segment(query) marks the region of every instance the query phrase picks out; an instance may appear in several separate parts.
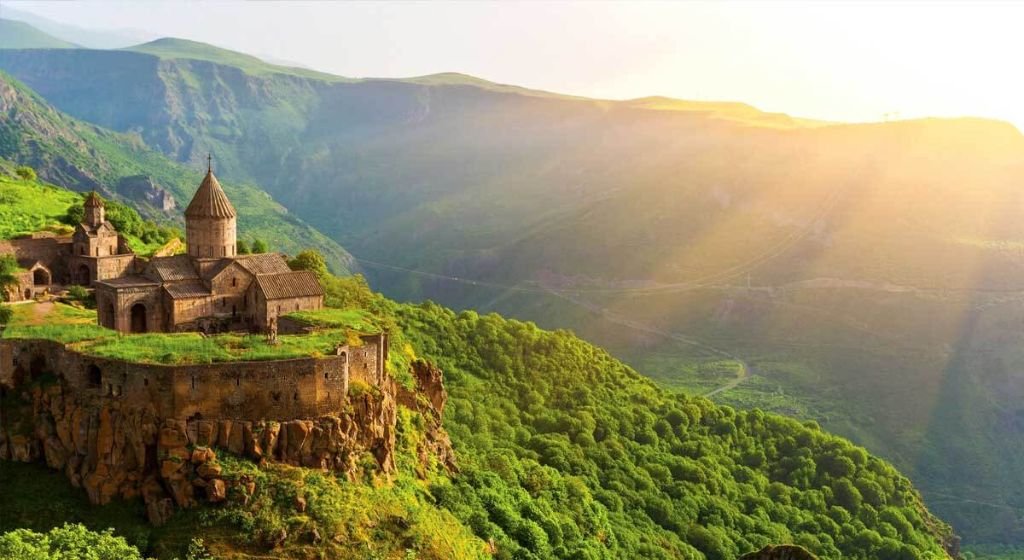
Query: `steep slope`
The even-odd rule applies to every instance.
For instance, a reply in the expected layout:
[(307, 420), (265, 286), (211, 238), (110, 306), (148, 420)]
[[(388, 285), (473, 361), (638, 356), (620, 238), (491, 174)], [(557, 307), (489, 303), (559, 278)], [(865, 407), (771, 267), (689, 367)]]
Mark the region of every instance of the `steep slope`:
[[(271, 545), (275, 557), (404, 558), (702, 558), (726, 560), (776, 543), (796, 543), (824, 558), (948, 558), (956, 553), (956, 540), (948, 527), (928, 512), (910, 482), (885, 462), (815, 426), (758, 411), (740, 412), (704, 400), (666, 393), (605, 352), (564, 331), (546, 332), (533, 325), (469, 312), (457, 313), (433, 304), (401, 305), (373, 294), (356, 278), (332, 283), (340, 299), (371, 313), (406, 345), (401, 351), (441, 365), (450, 400), (446, 406), (440, 386), (426, 395), (432, 407), (439, 403), (457, 455), (460, 472), (450, 475), (421, 460), (426, 419), (408, 410), (399, 414), (395, 477), (346, 481), (315, 470), (252, 463), (218, 450), (221, 477), (255, 484), (220, 506), (179, 513), (162, 528), (141, 525), (131, 504), (113, 503), (90, 511), (70, 492), (52, 491), (42, 508), (33, 490), (57, 482), (28, 468), (0, 463), (0, 496), (5, 502), (0, 531), (24, 526), (40, 532), (69, 519), (100, 529), (113, 525), (129, 541), (164, 559), (180, 553), (190, 537), (201, 536), (209, 548), (227, 558), (265, 558)], [(59, 392), (51, 379), (38, 387), (8, 393), (2, 402), (7, 426), (15, 424), (24, 401)], [(441, 380), (441, 371), (430, 367), (420, 379)]]
[[(167, 203), (169, 198), (175, 200), (179, 209), (188, 203), (200, 178), (199, 172), (172, 162), (145, 147), (136, 137), (119, 134), (80, 122), (59, 112), (33, 93), (7, 76), (0, 74), (0, 156), (32, 166), (47, 181), (79, 190), (96, 189), (131, 202), (150, 217), (164, 221), (180, 219), (180, 213)], [(293, 253), (310, 246), (322, 251), (333, 269), (345, 271), (350, 264), (350, 256), (338, 245), (288, 212), (264, 193), (251, 185), (228, 182), (226, 188), (239, 213), (239, 224), (242, 238), (260, 238), (269, 242), (275, 249)]]
[(1018, 405), (1024, 359), (1011, 328), (1024, 318), (1018, 292), (1023, 280), (1019, 179), (1024, 168), (1024, 139), (1008, 124), (976, 119), (940, 119), (860, 125), (834, 125), (763, 113), (742, 104), (697, 103), (657, 98), (612, 102), (528, 91), (456, 75), (349, 83), (234, 67), (223, 52), (214, 57), (173, 49), (161, 57), (135, 52), (65, 51), (0, 51), (0, 66), (24, 80), (59, 108), (84, 120), (139, 135), (146, 144), (179, 161), (196, 162), (212, 149), (229, 172), (259, 184), (288, 208), (360, 256), (375, 285), (398, 299), (432, 298), (452, 306), (494, 309), (551, 327), (572, 327), (668, 385), (710, 391), (728, 385), (740, 360), (753, 375), (714, 398), (815, 419), (893, 461), (918, 483), (933, 506), (972, 541), (1024, 542), (1017, 519), (1024, 510), (1024, 497), (1004, 490), (1024, 486)]
[(77, 45), (45, 33), (24, 22), (0, 18), (0, 49), (24, 49), (75, 48)]

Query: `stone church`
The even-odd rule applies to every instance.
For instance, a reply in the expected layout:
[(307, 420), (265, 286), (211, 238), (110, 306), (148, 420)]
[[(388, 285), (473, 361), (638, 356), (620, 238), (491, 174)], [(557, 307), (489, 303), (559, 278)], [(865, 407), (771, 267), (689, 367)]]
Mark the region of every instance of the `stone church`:
[[(295, 311), (321, 309), (324, 295), (316, 274), (310, 271), (292, 271), (281, 253), (238, 255), (236, 247), (236, 212), (213, 173), (209, 170), (185, 212), (187, 254), (152, 258), (134, 267), (138, 271), (94, 281), (98, 315), (100, 325), (123, 332), (167, 332), (196, 330), (207, 332), (244, 329), (258, 331), (276, 329), (277, 317)], [(86, 215), (91, 224), (104, 224), (101, 205), (98, 215)]]
[(187, 254), (141, 258), (133, 253), (111, 223), (106, 220), (103, 200), (93, 191), (84, 201), (84, 218), (69, 238), (43, 234), (26, 238), (0, 242), (0, 253), (13, 253), (22, 267), (19, 285), (7, 293), (9, 300), (27, 299), (58, 289), (65, 284), (91, 285), (95, 290), (99, 325), (127, 333), (192, 331), (215, 332), (238, 330), (262, 332), (276, 330), (277, 317), (295, 311), (322, 308), (324, 295), (315, 272), (292, 271), (281, 253), (238, 255), (236, 245), (236, 212), (213, 173), (209, 170), (185, 212)]

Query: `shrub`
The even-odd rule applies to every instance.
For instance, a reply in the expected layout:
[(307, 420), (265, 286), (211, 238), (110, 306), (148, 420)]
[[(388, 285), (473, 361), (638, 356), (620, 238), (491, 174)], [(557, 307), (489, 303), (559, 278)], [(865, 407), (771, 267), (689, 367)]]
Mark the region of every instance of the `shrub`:
[(37, 179), (37, 175), (34, 169), (28, 166), (23, 165), (16, 167), (15, 172), (18, 177), (25, 180), (30, 181), (34, 181)]

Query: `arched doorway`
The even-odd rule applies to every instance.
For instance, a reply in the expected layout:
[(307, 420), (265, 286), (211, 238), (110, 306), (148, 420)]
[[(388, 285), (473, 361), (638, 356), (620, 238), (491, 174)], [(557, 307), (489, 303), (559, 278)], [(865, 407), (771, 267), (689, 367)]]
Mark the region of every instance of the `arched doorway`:
[(131, 307), (130, 313), (131, 327), (131, 333), (143, 333), (147, 332), (147, 310), (145, 305), (141, 303), (137, 303)]
[(28, 300), (32, 299), (32, 292), (31, 288), (26, 288), (24, 292), (24, 300)]
[(91, 277), (90, 270), (88, 266), (83, 264), (78, 267), (76, 277), (76, 283), (83, 286), (89, 286)]
[(51, 283), (50, 273), (46, 270), (42, 268), (38, 268), (33, 271), (33, 281), (34, 285), (41, 286), (52, 284)]

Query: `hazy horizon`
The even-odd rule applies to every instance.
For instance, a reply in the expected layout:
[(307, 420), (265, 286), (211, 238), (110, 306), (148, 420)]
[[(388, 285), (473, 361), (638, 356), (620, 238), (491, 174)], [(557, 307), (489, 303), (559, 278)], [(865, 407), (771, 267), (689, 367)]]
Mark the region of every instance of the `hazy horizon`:
[(1024, 95), (1022, 80), (1010, 72), (1002, 55), (1024, 50), (1024, 36), (1013, 32), (1024, 11), (1022, 5), (939, 3), (869, 4), (616, 2), (442, 3), (394, 2), (199, 3), (191, 2), (65, 2), (7, 1), (4, 6), (66, 24), (93, 30), (128, 30), (132, 36), (176, 37), (205, 43), (349, 77), (406, 77), (457, 71), (501, 83), (596, 98), (625, 99), (652, 96), (749, 103), (763, 110), (825, 120), (853, 122), (906, 118), (971, 116), (1007, 120), (1022, 128), (1024, 111), (1016, 100)]

